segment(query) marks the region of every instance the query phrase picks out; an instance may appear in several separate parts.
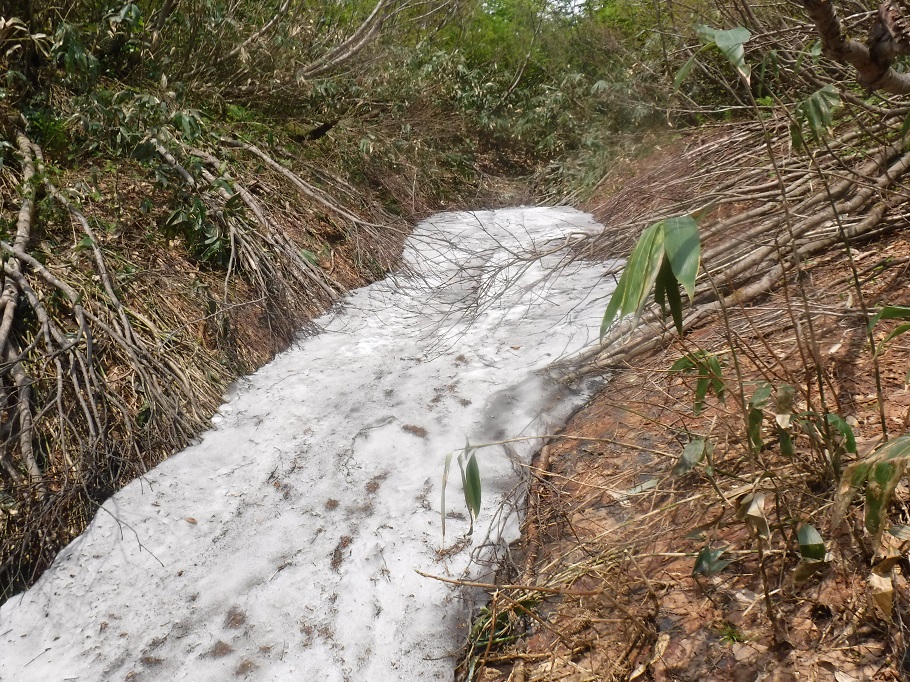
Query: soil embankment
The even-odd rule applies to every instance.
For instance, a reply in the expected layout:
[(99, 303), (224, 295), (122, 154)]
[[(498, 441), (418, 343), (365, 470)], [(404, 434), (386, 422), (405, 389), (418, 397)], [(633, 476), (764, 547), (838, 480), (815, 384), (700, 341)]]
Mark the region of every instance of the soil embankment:
[[(901, 211), (880, 221), (871, 236), (813, 251), (819, 232), (799, 234), (799, 221), (809, 219), (823, 229), (837, 222), (816, 220), (826, 202), (800, 212), (793, 208), (807, 197), (790, 194), (787, 207), (765, 208), (770, 195), (742, 190), (758, 164), (723, 130), (681, 139), (618, 173), (588, 207), (610, 230), (629, 229), (629, 244), (647, 221), (688, 210), (706, 198), (717, 204), (702, 226), (707, 239), (705, 264), (717, 304), (712, 315), (696, 318), (681, 339), (653, 317), (639, 336), (628, 335), (600, 354), (600, 369), (611, 375), (603, 391), (578, 413), (534, 462), (523, 549), (526, 560), (504, 570), (504, 581), (528, 588), (497, 590), (473, 630), (466, 660), (481, 681), (604, 680), (899, 680), (907, 673), (901, 616), (910, 603), (903, 541), (908, 489), (897, 472), (887, 506), (891, 527), (878, 546), (862, 504), (847, 506), (845, 522), (832, 521), (832, 507), (844, 496), (834, 477), (853, 476), (857, 466), (881, 441), (884, 428), (892, 439), (908, 430), (910, 395), (905, 384), (910, 348), (898, 340), (873, 357), (864, 310), (908, 303), (905, 285), (909, 247)], [(723, 275), (736, 269), (736, 251), (758, 252), (768, 243), (758, 226), (778, 218), (788, 208), (797, 231), (798, 265), (757, 295), (734, 298), (776, 267), (775, 258), (766, 259), (744, 283)], [(723, 376), (706, 373), (703, 391), (697, 369), (670, 369), (682, 358), (716, 357)], [(806, 527), (818, 530), (824, 547), (819, 559), (807, 558)], [(719, 178), (710, 151), (721, 153), (733, 178)], [(851, 216), (848, 228), (877, 215), (871, 203)], [(861, 202), (862, 186), (836, 193), (834, 199)], [(883, 196), (899, 207), (905, 192), (898, 181)], [(804, 160), (788, 155), (782, 172), (790, 179)], [(893, 326), (879, 325), (872, 331), (877, 344)]]

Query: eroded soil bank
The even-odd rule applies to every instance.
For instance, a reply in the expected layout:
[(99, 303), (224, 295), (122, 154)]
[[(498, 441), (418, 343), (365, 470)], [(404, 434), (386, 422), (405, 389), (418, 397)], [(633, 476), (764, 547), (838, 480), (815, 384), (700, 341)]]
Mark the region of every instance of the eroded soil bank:
[[(910, 244), (900, 224), (878, 236), (804, 261), (801, 276), (790, 276), (768, 294), (745, 305), (728, 307), (677, 339), (612, 367), (607, 385), (535, 459), (522, 545), (513, 564), (504, 566), (500, 582), (529, 586), (491, 591), (491, 602), (475, 621), (459, 680), (470, 668), (475, 680), (522, 682), (550, 680), (738, 680), (906, 680), (905, 624), (910, 595), (903, 526), (910, 516), (907, 482), (898, 481), (888, 511), (891, 526), (878, 548), (864, 525), (862, 500), (853, 501), (842, 523), (831, 523), (838, 487), (831, 469), (837, 456), (845, 468), (869, 455), (882, 440), (882, 416), (891, 439), (907, 432), (910, 408), (906, 379), (910, 347), (899, 338), (873, 360), (859, 296), (870, 309), (910, 303), (905, 285)], [(592, 208), (608, 225), (611, 214), (618, 225), (636, 215), (654, 215), (692, 197), (691, 188), (673, 183), (686, 164), (685, 153), (705, 144), (705, 137), (679, 140), (619, 179)], [(715, 354), (723, 368), (723, 400), (710, 388), (702, 410), (696, 410), (697, 372), (670, 372), (675, 361), (694, 353)], [(823, 538), (825, 560), (813, 565), (802, 556), (800, 532), (809, 523)], [(708, 454), (683, 466), (682, 451), (698, 440), (709, 444)], [(741, 214), (755, 206), (745, 198), (722, 206), (723, 216)], [(843, 418), (855, 437), (855, 449), (838, 428), (829, 413)], [(878, 344), (895, 325), (879, 324), (872, 332)]]

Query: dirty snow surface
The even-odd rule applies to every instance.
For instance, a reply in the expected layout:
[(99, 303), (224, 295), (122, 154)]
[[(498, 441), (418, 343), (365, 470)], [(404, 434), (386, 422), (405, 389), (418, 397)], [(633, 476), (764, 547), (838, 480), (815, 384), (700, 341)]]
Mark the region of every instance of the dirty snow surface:
[(389, 279), (354, 292), (318, 322), (319, 330), (234, 387), (205, 437), (106, 501), (87, 531), (66, 548), (33, 589), (12, 598), (0, 610), (0, 681), (212, 680), (449, 681), (469, 616), (470, 600), (463, 590), (416, 574), (483, 578), (489, 569), (472, 560), (517, 535), (518, 522), (499, 502), (521, 487), (521, 467), (514, 460), (528, 457), (539, 440), (478, 450), (484, 497), (477, 529), (470, 539), (457, 465), (448, 483), (446, 551), (442, 552), (440, 492), (445, 454), (471, 443), (542, 434), (558, 425), (585, 396), (584, 388), (567, 389), (546, 376), (549, 363), (594, 341), (612, 281), (603, 264), (580, 261), (566, 266), (564, 246), (581, 234), (599, 229), (589, 216), (566, 208), (520, 208), (485, 212), (440, 214), (420, 224), (406, 245), (406, 268)]

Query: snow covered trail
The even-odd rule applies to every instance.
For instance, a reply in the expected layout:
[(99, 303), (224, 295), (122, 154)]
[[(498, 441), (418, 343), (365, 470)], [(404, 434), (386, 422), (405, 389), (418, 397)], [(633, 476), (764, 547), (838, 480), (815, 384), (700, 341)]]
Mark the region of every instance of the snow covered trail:
[[(580, 262), (557, 268), (573, 235), (599, 229), (589, 216), (567, 208), (521, 208), (486, 212), (440, 214), (420, 224), (406, 245), (406, 269), (395, 277), (351, 293), (337, 310), (317, 321), (323, 331), (302, 340), (257, 373), (237, 383), (202, 441), (171, 458), (106, 502), (86, 532), (65, 549), (37, 584), (0, 607), (0, 681), (15, 682), (137, 680), (424, 681), (452, 679), (453, 656), (462, 643), (469, 609), (459, 590), (414, 572), (460, 577), (483, 572), (469, 560), (503, 496), (521, 479), (501, 447), (479, 450), (485, 504), (472, 543), (459, 551), (441, 555), (440, 487), (445, 454), (465, 444), (539, 433), (565, 419), (584, 397), (583, 391), (569, 392), (539, 372), (555, 359), (593, 342), (612, 282), (603, 277), (604, 264)], [(457, 470), (449, 485), (447, 508), (456, 513), (464, 507)], [(447, 545), (468, 530), (466, 520), (449, 518)], [(518, 530), (514, 516), (496, 527), (512, 540)], [(518, 452), (526, 458), (533, 446), (529, 443)]]

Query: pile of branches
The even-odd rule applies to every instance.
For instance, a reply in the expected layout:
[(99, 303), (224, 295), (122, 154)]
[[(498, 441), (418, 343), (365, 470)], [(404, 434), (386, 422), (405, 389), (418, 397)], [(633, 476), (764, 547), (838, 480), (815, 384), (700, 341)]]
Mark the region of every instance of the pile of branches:
[[(346, 291), (394, 268), (408, 224), (383, 208), (380, 198), (349, 184), (332, 167), (310, 164), (291, 153), (284, 127), (251, 126), (241, 131), (205, 117), (194, 105), (209, 97), (227, 109), (270, 102), (277, 110), (311, 98), (318, 77), (366, 63), (378, 38), (406, 26), (436, 27), (458, 3), (417, 0), (381, 0), (355, 8), (317, 3), (256, 3), (228, 15), (168, 0), (141, 7), (129, 2), (113, 13), (92, 2), (63, 7), (41, 2), (21, 2), (0, 23), (0, 183), (3, 278), (0, 313), (0, 601), (34, 582), (60, 549), (82, 531), (106, 497), (191, 441), (207, 424), (228, 382), (288, 345), (305, 322), (328, 307)], [(125, 234), (146, 213), (159, 232)], [(89, 177), (98, 163), (113, 170), (114, 179)], [(133, 263), (147, 249), (149, 266), (140, 270)], [(121, 218), (110, 221), (115, 201)]]
[[(793, 277), (797, 285), (810, 260), (853, 245), (904, 226), (910, 215), (905, 177), (910, 167), (910, 146), (905, 121), (910, 108), (886, 93), (905, 93), (910, 82), (890, 67), (899, 50), (887, 60), (880, 56), (884, 15), (897, 30), (892, 3), (884, 3), (879, 13), (865, 15), (870, 37), (867, 45), (848, 39), (831, 3), (806, 0), (807, 14), (815, 23), (794, 29), (797, 17), (790, 17), (790, 31), (762, 34), (751, 56), (754, 62), (772, 53), (782, 62), (775, 81), (787, 85), (792, 100), (775, 99), (773, 107), (752, 106), (752, 120), (718, 126), (717, 131), (683, 152), (679, 165), (691, 170), (672, 179), (656, 173), (650, 188), (647, 179), (639, 179), (635, 191), (661, 195), (665, 200), (655, 202), (645, 220), (623, 213), (624, 196), (591, 209), (610, 225), (603, 243), (614, 249), (616, 234), (636, 234), (648, 223), (683, 214), (701, 216), (703, 273), (691, 307), (682, 321), (686, 331), (729, 309), (753, 303)], [(660, 308), (647, 309), (638, 326), (630, 320), (614, 326), (597, 347), (572, 360), (582, 367), (577, 374), (625, 365), (635, 357), (666, 344), (672, 333)], [(826, 122), (805, 114), (809, 103), (821, 96), (838, 112)], [(882, 88), (877, 102), (861, 96), (854, 83), (857, 77), (864, 86)], [(806, 57), (806, 46), (819, 39), (822, 53), (834, 60)], [(753, 67), (752, 88), (758, 92), (771, 87)], [(766, 28), (769, 20), (752, 17), (752, 30)], [(798, 100), (807, 87), (819, 89)], [(749, 101), (741, 89), (737, 96)]]

